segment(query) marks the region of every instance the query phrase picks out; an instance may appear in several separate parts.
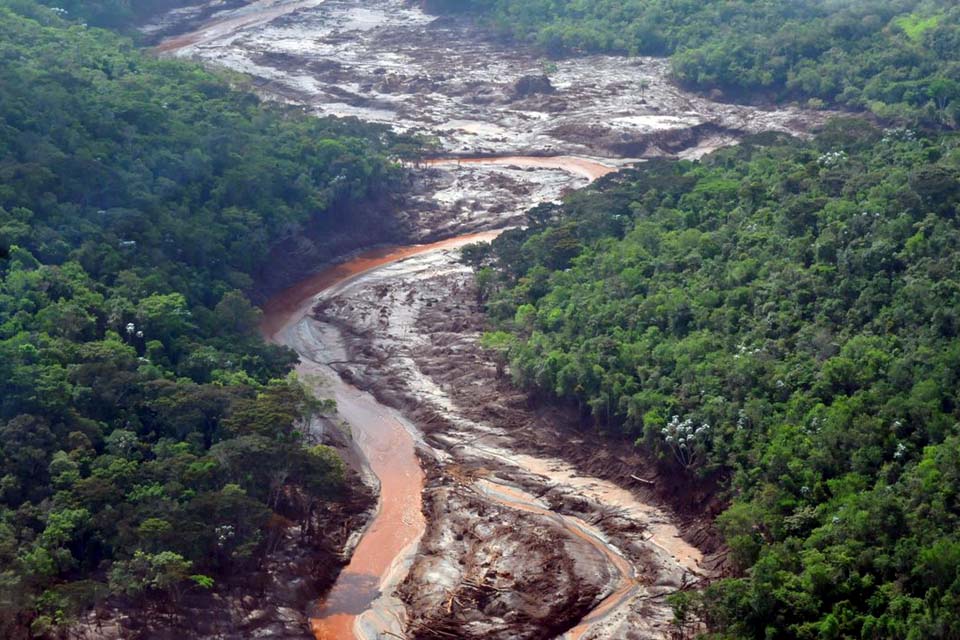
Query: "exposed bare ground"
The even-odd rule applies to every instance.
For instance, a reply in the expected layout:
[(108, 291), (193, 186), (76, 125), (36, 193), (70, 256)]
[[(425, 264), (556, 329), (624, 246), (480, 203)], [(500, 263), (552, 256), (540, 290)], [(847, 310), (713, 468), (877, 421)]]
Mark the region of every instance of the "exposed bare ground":
[(451, 254), (434, 253), (409, 259), (371, 273), (323, 298), (315, 311), (319, 326), (335, 326), (347, 349), (334, 366), (353, 384), (369, 390), (382, 402), (400, 410), (425, 434), (421, 453), (428, 478), (425, 494), (427, 533), (400, 594), (409, 607), (409, 631), (413, 637), (443, 637), (444, 632), (472, 638), (548, 638), (564, 632), (586, 638), (667, 637), (672, 617), (662, 596), (719, 574), (716, 537), (710, 525), (710, 512), (720, 505), (706, 497), (709, 487), (681, 486), (627, 446), (606, 442), (590, 431), (583, 432), (572, 412), (539, 403), (498, 376), (495, 362), (476, 344), (482, 323), (469, 273)]
[[(572, 639), (669, 637), (672, 627), (665, 596), (723, 573), (722, 551), (710, 523), (720, 506), (709, 483), (694, 485), (674, 476), (624, 442), (614, 442), (581, 425), (575, 411), (542, 402), (512, 387), (476, 343), (482, 326), (468, 271), (450, 256), (434, 250), (344, 281), (321, 293), (316, 319), (297, 319), (282, 339), (300, 352), (305, 367), (337, 371), (345, 382), (373, 392), (381, 406), (339, 381), (333, 386), (345, 409), (369, 416), (390, 424), (394, 435), (416, 440), (426, 478), (422, 498), (427, 524), (414, 526), (399, 515), (392, 522), (409, 538), (422, 536), (418, 553), (406, 547), (377, 575), (346, 571), (348, 578), (365, 578), (362, 590), (341, 589), (349, 605), (370, 606), (341, 624), (364, 637), (405, 634), (418, 638), (548, 638), (562, 633)], [(218, 0), (166, 16), (148, 31), (167, 38), (157, 49), (164, 55), (185, 56), (250, 74), (263, 96), (299, 105), (318, 115), (353, 116), (435, 138), (439, 154), (463, 157), (572, 155), (618, 167), (659, 155), (695, 158), (750, 133), (775, 130), (804, 135), (831, 114), (788, 107), (767, 109), (719, 103), (681, 90), (671, 83), (666, 60), (592, 55), (545, 64), (535, 52), (495, 42), (466, 20), (430, 17), (405, 0), (256, 0), (241, 7)], [(519, 224), (529, 206), (557, 199), (597, 176), (546, 163), (448, 161), (411, 171), (410, 197), (396, 220), (399, 235), (421, 241)], [(290, 255), (330, 259), (296, 238), (278, 251), (278, 271), (303, 269)], [(421, 482), (415, 458), (410, 469), (389, 481)], [(366, 455), (391, 456), (368, 444)]]
[[(753, 132), (778, 131), (802, 135), (819, 126), (830, 114), (789, 106), (770, 108), (723, 103), (681, 90), (671, 82), (667, 60), (594, 55), (547, 62), (536, 51), (496, 41), (466, 19), (425, 15), (414, 3), (403, 0), (255, 0), (240, 7), (216, 0), (167, 15), (145, 29), (156, 36), (173, 33), (156, 48), (161, 54), (188, 57), (249, 74), (262, 95), (300, 106), (306, 111), (388, 124), (400, 132), (422, 134), (436, 141), (441, 156), (545, 156), (572, 155), (601, 159), (618, 166), (661, 155), (695, 158)], [(406, 208), (407, 227), (418, 240), (516, 224), (529, 204), (559, 198), (566, 190), (584, 185), (563, 172), (547, 168), (451, 164), (416, 173), (412, 202)], [(538, 88), (547, 75), (550, 89)]]

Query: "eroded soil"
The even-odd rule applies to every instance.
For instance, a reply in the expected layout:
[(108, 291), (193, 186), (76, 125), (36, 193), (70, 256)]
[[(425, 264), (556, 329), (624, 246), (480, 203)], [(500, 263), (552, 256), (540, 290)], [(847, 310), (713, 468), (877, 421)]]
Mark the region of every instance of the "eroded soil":
[[(457, 261), (454, 249), (475, 236), (432, 246), (369, 253), (319, 273), (269, 302), (264, 332), (301, 353), (300, 373), (323, 395), (336, 398), (355, 435), (350, 447), (364, 476), (380, 491), (381, 501), (365, 533), (343, 544), (354, 555), (328, 596), (311, 611), (315, 637), (518, 638), (662, 638), (670, 636), (671, 615), (665, 596), (700, 584), (723, 571), (711, 520), (719, 506), (708, 485), (690, 486), (623, 444), (582, 428), (575, 412), (542, 403), (515, 389), (477, 342), (482, 326), (469, 271)], [(547, 62), (534, 51), (497, 42), (465, 19), (433, 17), (404, 0), (257, 0), (239, 7), (230, 0), (219, 0), (170, 14), (145, 30), (157, 37), (159, 54), (188, 57), (252, 75), (260, 93), (319, 115), (362, 118), (435, 139), (437, 157), (411, 166), (409, 198), (396, 219), (400, 235), (418, 243), (521, 224), (530, 206), (555, 200), (610, 171), (656, 155), (695, 158), (757, 131), (778, 131), (804, 135), (831, 115), (788, 107), (772, 109), (725, 104), (684, 92), (671, 84), (666, 60), (593, 55)], [(287, 247), (277, 254), (279, 281), (291, 278)]]
[(207, 27), (160, 42), (158, 50), (213, 62), (254, 76), (265, 93), (302, 104), (321, 115), (354, 116), (367, 121), (387, 123), (405, 131), (423, 131), (438, 138), (445, 154), (583, 155), (625, 159), (679, 152), (691, 155), (748, 132), (771, 131), (804, 132), (825, 116), (793, 108), (768, 109), (720, 103), (679, 90), (669, 80), (667, 61), (660, 59), (592, 55), (547, 62), (537, 52), (496, 42), (467, 19), (426, 15), (413, 3), (402, 0), (258, 0), (246, 7), (221, 11)]
[[(809, 111), (790, 106), (769, 109), (718, 102), (677, 88), (670, 80), (667, 60), (595, 55), (547, 61), (536, 51), (496, 41), (467, 19), (429, 16), (408, 0), (257, 0), (239, 7), (222, 0), (170, 13), (144, 29), (155, 37), (159, 54), (191, 58), (251, 75), (261, 95), (297, 105), (317, 115), (355, 117), (434, 139), (438, 156), (471, 158), (497, 156), (577, 156), (620, 168), (643, 158), (666, 156), (696, 158), (753, 132), (778, 131), (803, 135), (822, 124), (831, 113)], [(554, 200), (585, 183), (554, 167), (445, 162), (414, 173), (413, 198), (403, 213), (411, 238), (421, 241), (521, 223), (523, 212), (533, 203)]]
[(657, 465), (578, 430), (575, 417), (561, 410), (542, 407), (498, 375), (496, 362), (476, 344), (482, 324), (469, 270), (457, 262), (456, 253), (434, 251), (382, 267), (320, 297), (313, 323), (330, 344), (339, 344), (338, 353), (315, 352), (352, 384), (373, 393), (377, 400), (409, 417), (425, 439), (419, 450), (428, 479), (424, 494), (428, 529), (399, 594), (407, 605), (407, 631), (411, 637), (443, 637), (444, 632), (466, 638), (550, 638), (565, 632), (577, 638), (667, 637), (671, 616), (663, 596), (693, 586), (716, 573), (716, 539), (708, 524), (710, 503), (670, 505), (672, 478), (657, 476)]

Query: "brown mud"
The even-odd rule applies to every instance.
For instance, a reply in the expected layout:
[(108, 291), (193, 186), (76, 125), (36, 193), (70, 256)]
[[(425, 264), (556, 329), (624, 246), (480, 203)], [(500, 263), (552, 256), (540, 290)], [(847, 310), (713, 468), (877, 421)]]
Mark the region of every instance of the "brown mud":
[[(451, 294), (444, 305), (434, 305), (423, 310), (418, 319), (418, 331), (431, 339), (414, 354), (414, 361), (421, 372), (442, 386), (460, 409), (460, 415), (480, 423), (495, 424), (510, 435), (512, 451), (565, 461), (578, 475), (608, 480), (645, 502), (666, 506), (677, 519), (683, 538), (709, 556), (723, 551), (712, 521), (724, 504), (716, 495), (717, 484), (711, 480), (692, 481), (673, 467), (641, 453), (630, 441), (615, 439), (594, 426), (583, 422), (577, 409), (517, 388), (511, 381), (508, 372), (501, 372), (493, 354), (481, 348), (475, 338), (485, 329), (486, 317), (476, 303), (476, 291), (473, 281), (453, 275), (445, 277)], [(421, 403), (416, 410), (428, 412), (417, 421), (429, 424), (427, 440), (443, 421), (443, 412), (425, 409)], [(724, 571), (723, 557), (715, 556), (708, 567), (713, 574)], [(616, 495), (607, 494), (611, 504), (619, 501)], [(579, 485), (576, 477), (564, 478)]]
[(302, 357), (297, 369), (299, 376), (319, 394), (337, 400), (338, 413), (352, 426), (353, 445), (369, 479), (379, 487), (378, 506), (365, 531), (346, 551), (353, 556), (323, 600), (313, 609), (311, 626), (316, 639), (325, 640), (352, 637), (359, 628), (369, 628), (371, 638), (382, 630), (403, 629), (403, 606), (390, 595), (405, 570), (405, 559), (413, 553), (425, 527), (421, 504), (423, 477), (415, 451), (415, 435), (403, 418), (340, 379), (329, 365), (316, 357), (317, 345), (326, 342), (328, 348), (333, 341), (312, 333), (309, 312), (318, 293), (333, 290), (381, 266), (421, 253), (441, 250), (492, 238), (494, 234), (477, 234), (430, 244), (369, 251), (327, 269), (275, 296), (265, 305), (261, 329), (267, 339), (295, 348)]
[[(638, 453), (630, 442), (615, 442), (580, 424), (578, 413), (516, 390), (478, 344), (482, 323), (469, 270), (456, 260), (455, 247), (496, 235), (490, 231), (524, 223), (529, 207), (557, 200), (607, 173), (652, 156), (695, 158), (752, 133), (775, 131), (804, 135), (821, 124), (830, 113), (720, 103), (675, 87), (665, 59), (586, 56), (545, 63), (535, 51), (495, 41), (466, 19), (432, 17), (405, 0), (257, 0), (241, 7), (218, 0), (172, 13), (145, 30), (165, 38), (156, 49), (160, 55), (183, 56), (251, 75), (260, 94), (322, 116), (355, 117), (434, 138), (438, 156), (411, 168), (409, 195), (399, 210), (383, 215), (396, 224), (396, 236), (416, 242), (451, 241), (366, 252), (318, 272), (266, 302), (263, 333), (300, 353), (299, 373), (321, 396), (335, 398), (353, 433), (344, 449), (381, 499), (366, 528), (342, 543), (342, 554), (353, 556), (326, 597), (309, 610), (317, 638), (567, 638), (584, 640), (670, 637), (672, 617), (666, 595), (702, 584), (723, 572), (723, 551), (711, 523), (721, 505), (710, 482), (693, 484)], [(261, 288), (266, 292), (330, 258), (316, 243), (294, 238), (276, 251), (277, 269)], [(390, 241), (380, 233), (370, 243)]]
[(378, 268), (322, 296), (315, 310), (314, 332), (339, 345), (337, 353), (318, 352), (350, 383), (371, 392), (378, 401), (409, 417), (425, 439), (419, 449), (428, 480), (424, 493), (428, 528), (399, 593), (407, 607), (406, 632), (410, 637), (515, 638), (551, 638), (563, 633), (575, 638), (667, 637), (671, 616), (663, 596), (696, 585), (718, 573), (717, 542), (706, 515), (674, 486), (670, 476), (657, 477), (657, 465), (580, 428), (573, 414), (538, 402), (497, 376), (497, 365), (476, 345), (483, 316), (477, 311), (470, 273), (450, 253), (430, 252)]

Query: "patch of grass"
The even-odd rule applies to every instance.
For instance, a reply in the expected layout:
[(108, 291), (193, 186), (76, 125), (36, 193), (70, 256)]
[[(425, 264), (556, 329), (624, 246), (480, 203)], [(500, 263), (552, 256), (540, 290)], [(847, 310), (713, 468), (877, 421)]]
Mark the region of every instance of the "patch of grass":
[(897, 18), (894, 22), (899, 28), (900, 27), (908, 38), (915, 43), (920, 43), (924, 35), (927, 31), (936, 27), (940, 22), (942, 18), (942, 14), (926, 17), (915, 14), (911, 14)]

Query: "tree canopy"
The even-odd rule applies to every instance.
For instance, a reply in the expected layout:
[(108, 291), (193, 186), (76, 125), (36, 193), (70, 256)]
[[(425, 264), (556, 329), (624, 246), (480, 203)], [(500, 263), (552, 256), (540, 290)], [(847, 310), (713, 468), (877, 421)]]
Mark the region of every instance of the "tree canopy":
[(960, 6), (934, 0), (775, 0), (768, 2), (742, 0), (429, 0), (428, 6), (437, 11), (468, 11), (480, 14), (496, 30), (511, 37), (532, 42), (553, 55), (588, 52), (608, 52), (672, 57), (673, 73), (680, 83), (703, 90), (719, 89), (734, 96), (767, 96), (776, 99), (812, 99), (813, 106), (825, 103), (872, 111), (880, 116), (958, 125), (960, 106)]
[(767, 134), (707, 157), (701, 162), (657, 160), (604, 179), (593, 188), (569, 196), (563, 205), (535, 211), (529, 228), (503, 234), (484, 261), (474, 249), (472, 260), (486, 267), (482, 295), (498, 331), (485, 340), (508, 358), (516, 382), (579, 406), (583, 416), (607, 432), (629, 436), (677, 473), (726, 481), (732, 503), (717, 523), (728, 544), (736, 575), (713, 585), (693, 603), (719, 638), (955, 638), (960, 636), (960, 345), (960, 138), (954, 135), (926, 136), (907, 129), (879, 130), (858, 121), (837, 121), (810, 144)]
[(390, 161), (392, 137), (385, 129), (347, 120), (320, 120), (290, 109), (262, 104), (235, 78), (214, 75), (193, 64), (147, 58), (116, 34), (65, 21), (54, 12), (26, 0), (2, 0), (0, 8), (0, 346), (0, 637), (15, 638), (56, 632), (93, 603), (109, 596), (176, 603), (186, 590), (210, 588), (222, 578), (256, 568), (268, 546), (272, 522), (303, 523), (318, 500), (336, 500), (348, 491), (339, 457), (305, 438), (310, 417), (333, 410), (287, 376), (296, 358), (293, 351), (265, 344), (258, 334), (259, 312), (245, 295), (275, 242), (310, 228), (317, 235), (370, 234), (352, 213), (362, 202), (395, 187), (401, 170)]

